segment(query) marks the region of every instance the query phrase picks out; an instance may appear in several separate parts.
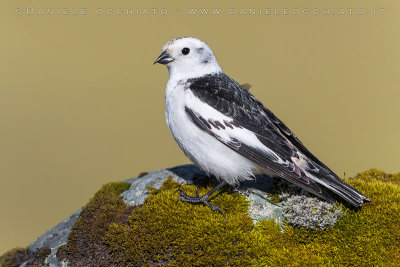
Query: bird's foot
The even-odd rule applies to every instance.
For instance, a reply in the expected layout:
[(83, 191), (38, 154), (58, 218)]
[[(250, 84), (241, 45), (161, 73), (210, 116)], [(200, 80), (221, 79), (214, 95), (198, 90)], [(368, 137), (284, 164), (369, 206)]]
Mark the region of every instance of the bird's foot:
[(188, 195), (184, 192), (181, 190), (176, 190), (178, 191), (180, 196), (179, 198), (181, 201), (190, 203), (195, 204), (202, 203), (210, 208), (214, 211), (219, 211), (225, 218), (225, 215), (223, 211), (217, 206), (209, 203), (206, 195), (203, 195), (201, 198), (198, 194), (197, 187), (196, 188), (196, 197), (193, 197)]
[(197, 187), (196, 185), (195, 197), (187, 195), (186, 193), (181, 190), (176, 190), (178, 191), (180, 196), (179, 198), (181, 201), (190, 203), (195, 204), (202, 203), (210, 208), (214, 211), (218, 211), (225, 217), (224, 213), (218, 206), (211, 204), (208, 202), (208, 198), (216, 191), (222, 187), (227, 183), (223, 182), (222, 182), (201, 197), (199, 196)]

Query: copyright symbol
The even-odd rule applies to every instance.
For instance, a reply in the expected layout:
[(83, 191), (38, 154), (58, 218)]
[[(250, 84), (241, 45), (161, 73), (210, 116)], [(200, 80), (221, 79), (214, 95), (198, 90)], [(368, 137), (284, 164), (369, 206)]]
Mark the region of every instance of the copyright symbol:
[(18, 15), (22, 15), (23, 13), (23, 9), (19, 7), (15, 8), (15, 14)]

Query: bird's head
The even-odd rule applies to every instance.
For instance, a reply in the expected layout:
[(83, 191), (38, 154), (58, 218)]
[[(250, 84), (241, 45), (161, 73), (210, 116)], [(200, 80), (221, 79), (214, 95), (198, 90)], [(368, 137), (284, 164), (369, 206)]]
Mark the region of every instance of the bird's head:
[(155, 60), (154, 64), (157, 63), (166, 65), (171, 77), (173, 74), (177, 78), (193, 78), (221, 71), (221, 70), (212, 51), (208, 45), (202, 41), (195, 38), (187, 37), (181, 38), (174, 39), (166, 43), (163, 47), (161, 55)]

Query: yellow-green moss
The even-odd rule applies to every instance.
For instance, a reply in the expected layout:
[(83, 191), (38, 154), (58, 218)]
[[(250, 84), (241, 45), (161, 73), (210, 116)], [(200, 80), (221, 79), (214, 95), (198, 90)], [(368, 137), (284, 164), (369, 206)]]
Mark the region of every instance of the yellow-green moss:
[[(254, 235), (259, 240), (257, 248), (265, 251), (264, 255), (260, 252), (258, 261), (259, 265), (280, 266), (340, 265), (355, 266), (400, 266), (400, 186), (396, 183), (400, 174), (389, 175), (375, 169), (372, 169), (358, 175), (354, 178), (345, 181), (371, 198), (371, 202), (364, 205), (360, 211), (348, 210), (346, 215), (333, 227), (325, 230), (313, 231), (302, 228), (294, 228), (286, 225), (285, 232), (281, 233), (273, 223), (264, 221), (257, 225)], [(394, 182), (389, 179), (395, 177)]]
[[(169, 178), (158, 190), (153, 189), (142, 207), (134, 211), (126, 224), (111, 224), (105, 240), (110, 247), (110, 251), (118, 256), (117, 263), (124, 264), (139, 265), (168, 264), (174, 266), (208, 266), (212, 265), (219, 266), (227, 264), (241, 266), (248, 266), (251, 262), (254, 255), (249, 251), (252, 244), (247, 241), (253, 227), (252, 220), (246, 214), (249, 203), (246, 198), (237, 193), (220, 192), (213, 197), (210, 202), (220, 207), (226, 214), (226, 219), (219, 212), (214, 212), (204, 205), (192, 205), (178, 200), (178, 193), (175, 191), (179, 188), (190, 194), (194, 195), (194, 186), (181, 186)], [(210, 187), (198, 189), (200, 194), (204, 194)]]
[[(309, 230), (285, 225), (284, 232), (272, 221), (261, 221), (255, 226), (247, 215), (248, 201), (238, 193), (220, 192), (210, 201), (223, 209), (227, 218), (203, 205), (194, 205), (181, 202), (176, 191), (179, 187), (193, 196), (195, 187), (185, 185), (181, 187), (170, 179), (165, 182), (159, 190), (152, 190), (144, 205), (136, 208), (126, 222), (110, 224), (104, 239), (115, 261), (122, 265), (157, 265), (184, 266), (224, 265), (241, 266), (314, 266), (328, 265), (371, 266), (377, 265), (390, 266), (399, 266), (400, 258), (400, 189), (399, 180), (400, 174), (391, 175), (372, 169), (345, 181), (371, 198), (373, 202), (365, 204), (361, 210), (347, 210), (347, 214), (333, 227), (323, 230)], [(200, 194), (204, 194), (210, 187), (200, 189)]]
[(389, 174), (377, 169), (374, 168), (359, 174), (354, 178), (357, 180), (361, 180), (367, 182), (375, 181), (376, 180), (384, 182), (388, 182), (400, 185), (400, 172), (395, 174)]
[[(372, 169), (345, 181), (371, 198), (371, 203), (365, 203), (361, 210), (346, 210), (346, 216), (342, 217), (335, 226), (324, 230), (311, 230), (284, 225), (284, 232), (271, 220), (262, 221), (254, 225), (247, 213), (249, 203), (245, 197), (237, 193), (228, 192), (228, 187), (214, 194), (210, 202), (220, 207), (226, 213), (225, 217), (203, 205), (193, 205), (179, 200), (177, 189), (181, 189), (194, 196), (195, 186), (181, 185), (168, 178), (159, 189), (150, 188), (150, 193), (142, 206), (126, 207), (119, 194), (130, 187), (127, 183), (113, 183), (103, 186), (83, 209), (78, 220), (71, 231), (67, 245), (60, 248), (57, 254), (60, 260), (65, 258), (73, 265), (102, 265), (139, 266), (158, 265), (181, 266), (310, 266), (400, 266), (400, 174), (390, 175), (376, 169)], [(199, 193), (204, 195), (211, 187), (199, 188)], [(17, 251), (16, 257), (24, 256), (24, 251)], [(0, 260), (10, 259), (8, 255)]]

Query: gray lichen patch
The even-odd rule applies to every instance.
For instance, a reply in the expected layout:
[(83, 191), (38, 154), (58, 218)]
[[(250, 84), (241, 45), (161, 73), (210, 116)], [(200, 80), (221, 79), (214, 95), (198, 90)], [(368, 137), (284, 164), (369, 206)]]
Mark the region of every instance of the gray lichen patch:
[(291, 195), (281, 202), (282, 208), (282, 214), (287, 223), (291, 225), (296, 226), (304, 227), (308, 229), (325, 229), (323, 228), (334, 226), (338, 219), (345, 214), (339, 207), (318, 199), (314, 197), (310, 197), (303, 195)]
[(341, 209), (323, 200), (316, 198), (306, 191), (293, 184), (287, 182), (282, 179), (269, 177), (265, 175), (255, 177), (257, 178), (253, 181), (247, 181), (243, 184), (244, 190), (240, 190), (248, 198), (250, 205), (248, 214), (253, 220), (255, 224), (263, 220), (273, 219), (278, 224), (283, 232), (285, 223), (297, 227), (303, 227), (309, 229), (324, 229), (333, 226), (344, 213)]

